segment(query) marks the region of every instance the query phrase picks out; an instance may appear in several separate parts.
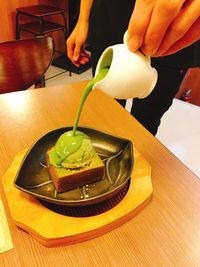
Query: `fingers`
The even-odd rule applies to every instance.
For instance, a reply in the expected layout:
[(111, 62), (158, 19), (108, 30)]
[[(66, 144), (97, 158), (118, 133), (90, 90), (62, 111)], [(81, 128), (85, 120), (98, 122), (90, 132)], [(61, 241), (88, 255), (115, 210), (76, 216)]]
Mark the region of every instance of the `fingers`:
[(200, 18), (198, 18), (195, 23), (194, 23), (183, 37), (176, 42), (166, 51), (161, 55), (164, 56), (172, 54), (190, 45), (196, 41), (200, 39)]
[(80, 23), (78, 22), (73, 31), (69, 37), (66, 42), (67, 51), (67, 55), (74, 65), (78, 67), (81, 65), (79, 64), (85, 64), (89, 61), (89, 57), (87, 53), (85, 52), (83, 48), (86, 42), (87, 37), (88, 33), (88, 23)]
[(88, 61), (89, 63), (90, 58), (89, 56), (84, 50), (80, 44), (76, 43), (76, 44), (73, 55), (72, 60), (73, 64), (79, 67), (81, 63), (82, 65), (83, 63), (83, 65), (87, 63)]
[(135, 51), (139, 49), (145, 54), (152, 56), (159, 56), (169, 54), (177, 51), (191, 44), (200, 38), (199, 24), (200, 8), (200, 0), (136, 0), (135, 7), (132, 14), (128, 28), (127, 45), (131, 51)]
[[(174, 20), (169, 27), (165, 35), (159, 48), (155, 54), (153, 55), (156, 56), (163, 55), (169, 48), (179, 40), (182, 39), (182, 41), (177, 43), (182, 43), (188, 40), (191, 44), (190, 38), (191, 40), (193, 39), (192, 34), (191, 36), (184, 37), (184, 36), (190, 29), (190, 35), (193, 31), (195, 32), (195, 36), (197, 36), (199, 31), (199, 38), (200, 36), (200, 30), (198, 25), (195, 29), (194, 23), (196, 22), (198, 24), (197, 20), (200, 15), (200, 0), (198, 1), (188, 0), (190, 1), (186, 1), (186, 3), (180, 11), (176, 18)], [(197, 40), (199, 39), (195, 37), (194, 39)]]
[(85, 64), (89, 62), (90, 60), (90, 55), (89, 54), (84, 51), (86, 50), (81, 49), (81, 51), (80, 56), (78, 60), (79, 60), (80, 64)]
[(80, 64), (79, 60), (80, 56), (80, 52), (81, 48), (80, 44), (74, 40), (75, 39), (68, 37), (70, 38), (66, 41), (67, 49), (67, 55), (70, 60), (71, 60), (74, 65), (78, 67)]
[(81, 63), (80, 60), (81, 62), (81, 47), (82, 47), (80, 43), (78, 42), (77, 41), (74, 47), (73, 55), (72, 60), (73, 64), (79, 67)]
[(143, 43), (141, 47), (142, 52), (148, 55), (153, 55), (158, 49), (161, 43), (170, 24), (176, 17), (184, 2), (185, 1), (175, 0), (158, 0), (160, 1), (156, 1), (152, 14), (150, 22), (147, 29)]
[(128, 47), (131, 51), (135, 51), (139, 49), (141, 46), (143, 42), (148, 25), (150, 21), (153, 8), (155, 0), (145, 1), (141, 0), (137, 0), (135, 4), (135, 8), (134, 9), (129, 23), (128, 30), (127, 41)]
[(66, 43), (67, 45), (67, 54), (68, 58), (72, 61), (73, 64), (78, 67), (81, 65), (79, 64), (86, 64), (90, 59), (89, 55), (83, 50), (82, 45), (83, 47), (82, 43), (79, 42), (69, 38)]
[(67, 39), (66, 43), (67, 51), (67, 55), (68, 57), (72, 62), (73, 58), (74, 44), (69, 42)]

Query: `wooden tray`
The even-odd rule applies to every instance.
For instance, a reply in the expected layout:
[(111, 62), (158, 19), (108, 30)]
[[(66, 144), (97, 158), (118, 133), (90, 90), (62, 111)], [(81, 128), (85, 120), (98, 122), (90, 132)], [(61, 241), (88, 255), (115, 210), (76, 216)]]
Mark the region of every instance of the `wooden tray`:
[(5, 194), (13, 221), (19, 227), (26, 231), (44, 245), (49, 247), (65, 245), (84, 241), (101, 235), (121, 225), (133, 217), (150, 199), (153, 190), (151, 180), (151, 167), (143, 157), (135, 148), (134, 150), (134, 168), (127, 191), (119, 202), (111, 208), (105, 209), (106, 203), (104, 203), (104, 210), (106, 210), (92, 216), (70, 216), (55, 212), (55, 211), (44, 205), (37, 199), (21, 191), (14, 187), (13, 182), (19, 167), (27, 150), (22, 151), (16, 155), (10, 167), (4, 175), (2, 179), (2, 183)]

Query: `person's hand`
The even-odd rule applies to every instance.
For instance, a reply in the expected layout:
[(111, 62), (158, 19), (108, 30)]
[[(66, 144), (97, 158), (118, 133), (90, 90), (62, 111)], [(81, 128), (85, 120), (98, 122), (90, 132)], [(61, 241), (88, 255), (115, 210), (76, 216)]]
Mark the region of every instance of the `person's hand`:
[(85, 45), (88, 33), (88, 25), (87, 25), (83, 23), (77, 23), (77, 24), (73, 31), (69, 37), (66, 42), (67, 50), (67, 55), (74, 65), (78, 67), (81, 65), (79, 64), (86, 64), (90, 59), (89, 55), (85, 52), (84, 48), (84, 44)]
[(136, 0), (135, 6), (129, 23), (127, 40), (128, 48), (132, 51), (141, 50), (144, 54), (157, 57), (171, 54), (178, 51), (200, 39), (200, 0)]

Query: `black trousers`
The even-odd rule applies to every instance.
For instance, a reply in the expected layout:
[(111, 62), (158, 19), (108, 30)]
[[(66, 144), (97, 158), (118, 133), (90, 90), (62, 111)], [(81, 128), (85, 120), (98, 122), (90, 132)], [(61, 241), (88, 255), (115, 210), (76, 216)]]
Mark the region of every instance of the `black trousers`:
[[(158, 81), (154, 89), (150, 95), (143, 99), (139, 99), (137, 98), (133, 99), (133, 102), (131, 110), (131, 114), (150, 132), (154, 135), (156, 135), (159, 126), (163, 115), (169, 108), (172, 104), (173, 99), (178, 91), (181, 83), (185, 74), (188, 69), (172, 68), (166, 66), (162, 66), (152, 63), (152, 66), (155, 67), (158, 73)], [(93, 75), (94, 75), (97, 63), (99, 58), (101, 54), (101, 51), (92, 50), (91, 57)], [(121, 105), (125, 107), (126, 100), (120, 100), (116, 99)]]

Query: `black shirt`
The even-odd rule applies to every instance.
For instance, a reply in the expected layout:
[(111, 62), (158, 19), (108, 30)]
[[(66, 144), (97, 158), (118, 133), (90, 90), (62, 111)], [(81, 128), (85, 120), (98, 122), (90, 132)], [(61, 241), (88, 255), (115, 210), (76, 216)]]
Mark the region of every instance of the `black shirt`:
[[(92, 47), (97, 50), (102, 51), (107, 47), (111, 45), (123, 42), (123, 36), (128, 27), (128, 24), (135, 4), (135, 0), (94, 0), (90, 15), (89, 41)], [(200, 41), (197, 41), (192, 45), (172, 55), (158, 58), (152, 58), (152, 63), (155, 65), (159, 65), (173, 67), (200, 67)]]

